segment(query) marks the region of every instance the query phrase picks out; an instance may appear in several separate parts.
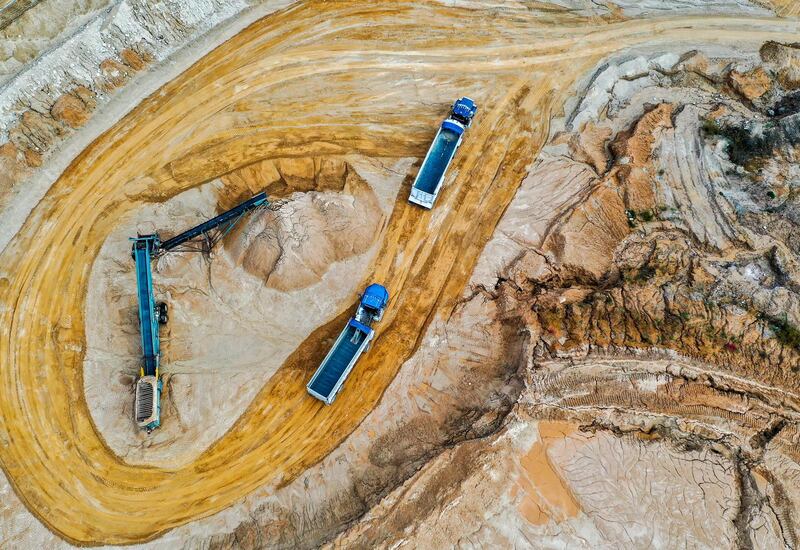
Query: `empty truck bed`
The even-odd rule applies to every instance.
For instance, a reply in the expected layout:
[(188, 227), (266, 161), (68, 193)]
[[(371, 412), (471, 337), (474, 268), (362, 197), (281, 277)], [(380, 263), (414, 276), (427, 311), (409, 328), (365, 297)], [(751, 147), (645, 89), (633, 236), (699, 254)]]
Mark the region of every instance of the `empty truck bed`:
[(442, 127), (439, 131), (424, 161), (413, 187), (426, 193), (434, 194), (447, 168), (451, 161), (458, 146), (461, 135), (451, 129)]
[(332, 403), (338, 391), (361, 353), (372, 338), (373, 331), (368, 327), (351, 319), (336, 341), (333, 347), (307, 386), (309, 392), (328, 404)]

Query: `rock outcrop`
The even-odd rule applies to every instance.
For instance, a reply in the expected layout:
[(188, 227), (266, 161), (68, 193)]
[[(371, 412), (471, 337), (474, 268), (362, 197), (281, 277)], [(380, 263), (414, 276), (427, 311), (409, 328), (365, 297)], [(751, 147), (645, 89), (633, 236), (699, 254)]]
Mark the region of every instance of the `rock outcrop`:
[[(467, 300), (496, 300), (501, 311), (531, 335), (531, 366), (517, 415), (574, 423), (590, 442), (616, 437), (620, 449), (666, 447), (677, 460), (719, 468), (713, 475), (719, 496), (717, 512), (708, 512), (717, 523), (695, 532), (692, 517), (674, 518), (655, 513), (646, 537), (653, 537), (661, 522), (676, 520), (686, 529), (679, 544), (755, 547), (796, 546), (798, 488), (781, 473), (798, 458), (797, 392), (800, 351), (798, 298), (795, 188), (799, 180), (793, 166), (798, 153), (793, 124), (795, 107), (789, 47), (772, 44), (761, 49), (761, 58), (733, 60), (689, 52), (671, 68), (624, 82), (624, 88), (604, 81), (606, 104), (582, 103), (570, 131), (555, 134), (529, 179), (572, 195), (562, 213), (548, 222), (535, 216), (525, 184), (516, 198), (526, 209), (511, 207), (486, 250)], [(565, 517), (557, 508), (546, 514), (548, 528), (532, 530), (545, 538), (557, 524), (559, 533), (574, 532), (567, 541), (590, 540), (640, 545), (633, 517), (615, 520), (627, 526), (625, 533), (601, 524), (626, 507), (604, 498), (615, 493), (615, 483), (632, 484), (631, 474), (609, 485), (616, 474), (608, 458), (590, 457), (580, 475), (570, 480), (570, 459), (554, 450), (547, 455), (591, 524)], [(662, 451), (648, 463), (626, 467), (652, 478), (665, 461)], [(680, 476), (672, 481), (686, 490), (695, 483)], [(621, 451), (611, 462), (628, 463), (627, 451)], [(512, 261), (501, 268), (493, 249)], [(625, 491), (632, 496), (653, 491), (642, 487)], [(516, 416), (506, 426), (514, 434), (520, 421)], [(712, 539), (703, 539), (708, 528), (720, 530)], [(707, 506), (714, 500), (704, 488), (702, 500)], [(592, 486), (591, 493), (581, 493), (583, 483)], [(494, 525), (485, 536), (502, 532)], [(386, 505), (394, 511), (402, 501)], [(491, 509), (504, 510), (499, 500)], [(461, 500), (473, 493), (463, 489)]]

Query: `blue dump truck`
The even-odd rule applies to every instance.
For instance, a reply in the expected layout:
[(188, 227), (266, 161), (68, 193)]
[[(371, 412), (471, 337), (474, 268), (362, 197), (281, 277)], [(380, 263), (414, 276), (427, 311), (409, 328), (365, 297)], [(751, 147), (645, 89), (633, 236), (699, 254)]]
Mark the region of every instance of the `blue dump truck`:
[(380, 321), (389, 299), (389, 294), (385, 287), (379, 284), (371, 284), (365, 290), (362, 296), (355, 316), (349, 320), (345, 328), (340, 334), (329, 352), (307, 385), (307, 391), (314, 397), (322, 401), (327, 405), (332, 404), (345, 381), (360, 356), (368, 347), (374, 335), (374, 331), (371, 327), (372, 323)]
[(449, 115), (443, 122), (428, 151), (415, 180), (410, 193), (409, 201), (429, 209), (432, 207), (441, 189), (445, 174), (457, 150), (461, 143), (464, 131), (469, 127), (477, 110), (477, 106), (471, 98), (463, 97), (455, 102)]

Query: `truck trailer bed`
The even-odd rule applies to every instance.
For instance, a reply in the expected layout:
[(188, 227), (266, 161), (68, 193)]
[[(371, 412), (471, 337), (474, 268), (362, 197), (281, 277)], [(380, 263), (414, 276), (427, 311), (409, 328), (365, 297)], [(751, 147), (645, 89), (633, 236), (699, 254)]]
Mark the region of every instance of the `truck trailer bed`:
[(448, 118), (440, 127), (428, 151), (412, 187), (409, 200), (414, 203), (427, 208), (431, 208), (440, 190), (446, 172), (461, 142), (464, 128)]
[(457, 148), (458, 142), (461, 136), (452, 130), (441, 127), (422, 166), (418, 176), (414, 187), (427, 193), (433, 194), (453, 157)]
[(308, 384), (307, 389), (310, 394), (330, 405), (352, 369), (356, 361), (372, 338), (374, 333), (372, 329), (352, 318), (337, 339), (334, 345)]

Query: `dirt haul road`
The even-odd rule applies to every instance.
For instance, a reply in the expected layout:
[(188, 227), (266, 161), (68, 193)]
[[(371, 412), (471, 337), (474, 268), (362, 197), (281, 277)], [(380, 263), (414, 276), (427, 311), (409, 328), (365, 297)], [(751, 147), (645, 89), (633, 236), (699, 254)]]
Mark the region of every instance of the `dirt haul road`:
[[(60, 177), (1, 256), (0, 293), (3, 335), (0, 345), (0, 462), (24, 503), (50, 528), (74, 543), (129, 543), (151, 539), (176, 526), (219, 511), (265, 483), (285, 483), (329, 453), (372, 410), (403, 361), (410, 356), (429, 319), (452, 309), (480, 252), (547, 135), (551, 114), (558, 114), (574, 82), (606, 55), (633, 45), (699, 41), (730, 43), (796, 40), (798, 23), (775, 19), (691, 18), (614, 22), (550, 12), (520, 11), (512, 13), (411, 5), (393, 2), (304, 3), (259, 21), (220, 47), (142, 104), (92, 144)], [(130, 466), (113, 454), (96, 432), (83, 399), (82, 362), (85, 347), (83, 307), (91, 267), (98, 250), (121, 216), (145, 204), (161, 201), (242, 166), (263, 159), (357, 153), (373, 157), (422, 156), (449, 103), (461, 94), (475, 98), (481, 109), (451, 172), (451, 181), (431, 213), (406, 204), (409, 181), (405, 183), (384, 234), (377, 263), (363, 281), (383, 281), (394, 296), (372, 351), (362, 360), (333, 408), (307, 397), (304, 384), (325, 351), (322, 341), (341, 327), (341, 316), (314, 332), (270, 380), (230, 431), (193, 463), (176, 470)]]

